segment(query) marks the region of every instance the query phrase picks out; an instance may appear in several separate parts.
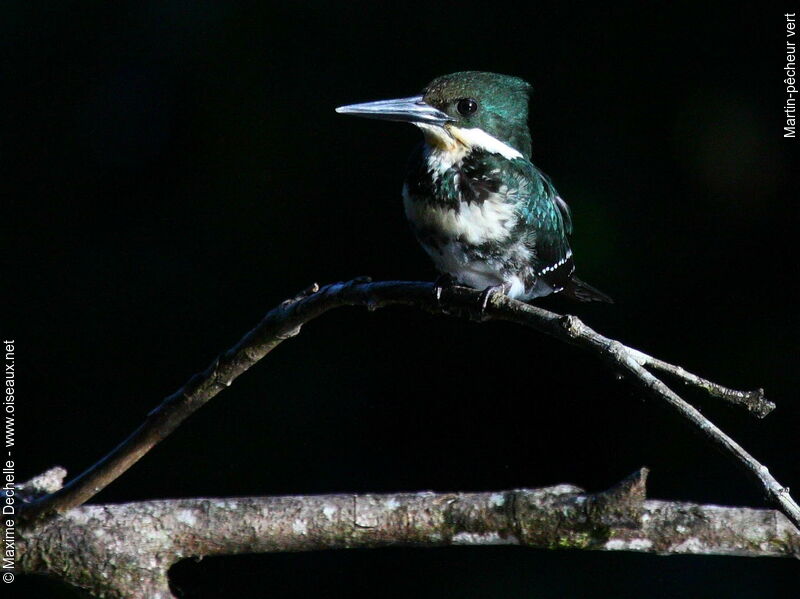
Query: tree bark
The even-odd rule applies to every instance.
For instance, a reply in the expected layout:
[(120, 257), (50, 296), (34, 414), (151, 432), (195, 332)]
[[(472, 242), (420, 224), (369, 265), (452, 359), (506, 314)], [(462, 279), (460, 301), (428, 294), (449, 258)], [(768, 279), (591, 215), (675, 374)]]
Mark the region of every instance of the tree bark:
[(645, 500), (646, 469), (642, 469), (607, 491), (591, 495), (572, 485), (475, 493), (415, 493), (162, 500), (123, 504), (82, 506), (21, 533), (19, 571), (53, 576), (102, 598), (170, 598), (167, 570), (180, 559), (205, 556), (391, 546), (516, 545), (533, 548), (647, 552), (662, 555), (684, 554), (800, 557), (800, 534), (783, 514), (770, 510)]

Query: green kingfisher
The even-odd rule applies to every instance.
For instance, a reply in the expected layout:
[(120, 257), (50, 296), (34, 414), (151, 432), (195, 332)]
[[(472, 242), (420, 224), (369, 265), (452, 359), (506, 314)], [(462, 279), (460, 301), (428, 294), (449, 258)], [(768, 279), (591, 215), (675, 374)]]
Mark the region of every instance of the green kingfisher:
[(435, 78), (418, 96), (341, 106), (336, 112), (371, 118), (412, 123), (423, 131), (424, 140), (412, 156), (402, 193), (406, 215), (415, 235), (442, 275), (436, 284), (438, 298), (444, 281), (484, 290), (482, 300), (484, 309), (491, 293), (500, 292), (524, 301), (557, 293), (582, 301), (612, 301), (609, 297), (575, 277), (573, 256), (567, 239), (573, 228), (569, 209), (547, 176), (531, 163), (531, 138), (527, 122), (530, 85), (520, 78), (485, 72), (467, 71)]

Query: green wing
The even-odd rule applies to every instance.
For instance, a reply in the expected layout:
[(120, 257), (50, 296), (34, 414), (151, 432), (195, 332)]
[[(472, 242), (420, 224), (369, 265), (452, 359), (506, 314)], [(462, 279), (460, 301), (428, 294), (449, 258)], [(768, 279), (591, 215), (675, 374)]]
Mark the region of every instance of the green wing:
[(519, 186), (520, 194), (518, 201), (520, 219), (528, 245), (533, 251), (536, 271), (561, 275), (556, 278), (568, 277), (573, 268), (568, 240), (568, 236), (572, 231), (572, 222), (570, 212), (566, 203), (557, 193), (549, 178), (528, 161), (517, 160), (515, 164), (520, 180), (526, 183)]

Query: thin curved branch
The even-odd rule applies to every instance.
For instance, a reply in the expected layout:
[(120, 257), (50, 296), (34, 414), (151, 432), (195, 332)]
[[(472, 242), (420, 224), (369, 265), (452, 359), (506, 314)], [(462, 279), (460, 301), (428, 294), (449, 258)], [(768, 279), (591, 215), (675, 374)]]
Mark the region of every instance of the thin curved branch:
[(125, 504), (81, 506), (20, 536), (20, 572), (51, 575), (103, 597), (170, 598), (167, 577), (168, 567), (183, 558), (254, 553), (389, 546), (512, 545), (550, 549), (619, 550), (671, 555), (681, 554), (800, 557), (800, 534), (782, 514), (768, 510), (645, 500), (646, 469), (641, 469), (605, 493), (589, 494), (572, 485), (478, 493), (416, 493), (161, 500)]
[(572, 315), (563, 316), (495, 293), (484, 313), (476, 312), (481, 291), (456, 286), (445, 289), (440, 301), (435, 301), (432, 283), (391, 281), (374, 283), (365, 277), (348, 282), (331, 284), (320, 289), (316, 284), (270, 311), (256, 327), (242, 338), (237, 345), (220, 356), (203, 372), (194, 376), (186, 385), (163, 401), (132, 434), (111, 452), (60, 490), (28, 504), (21, 515), (25, 522), (68, 510), (84, 503), (113, 481), (174, 430), (191, 414), (216, 395), (283, 341), (298, 334), (302, 325), (332, 309), (343, 306), (364, 306), (371, 310), (394, 305), (409, 305), (434, 313), (443, 313), (470, 319), (507, 321), (532, 328), (568, 343), (587, 349), (625, 371), (651, 395), (663, 401), (695, 426), (713, 443), (735, 459), (752, 476), (758, 480), (771, 503), (784, 513), (796, 526), (800, 527), (800, 508), (781, 484), (759, 463), (734, 441), (688, 404), (644, 367), (669, 372), (723, 400), (748, 398), (742, 403), (756, 413), (767, 411), (772, 407), (760, 391), (742, 392), (726, 389), (601, 335)]
[(759, 418), (763, 418), (773, 411), (776, 407), (774, 403), (766, 399), (762, 388), (749, 391), (741, 391), (728, 388), (689, 372), (681, 367), (665, 362), (634, 349), (628, 348), (630, 354), (640, 366), (646, 367), (652, 370), (667, 373), (688, 385), (704, 390), (713, 397), (724, 400), (734, 406), (741, 406)]

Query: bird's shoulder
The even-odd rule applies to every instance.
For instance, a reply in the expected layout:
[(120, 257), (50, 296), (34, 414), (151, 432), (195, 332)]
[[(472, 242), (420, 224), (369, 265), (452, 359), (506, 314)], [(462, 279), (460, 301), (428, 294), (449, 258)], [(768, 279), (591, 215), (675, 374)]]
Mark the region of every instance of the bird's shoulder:
[(531, 162), (525, 159), (517, 159), (510, 161), (503, 175), (504, 181), (517, 197), (515, 199), (519, 206), (519, 212), (522, 222), (526, 225), (533, 226), (544, 231), (550, 231), (558, 235), (570, 234), (572, 230), (572, 222), (570, 210), (566, 202), (561, 198), (549, 177)]
[(532, 251), (537, 270), (544, 276), (559, 279), (570, 274), (573, 268), (568, 236), (572, 231), (572, 221), (568, 205), (560, 196), (550, 178), (528, 160), (518, 159), (510, 162), (503, 176), (510, 189), (515, 189), (519, 231)]

